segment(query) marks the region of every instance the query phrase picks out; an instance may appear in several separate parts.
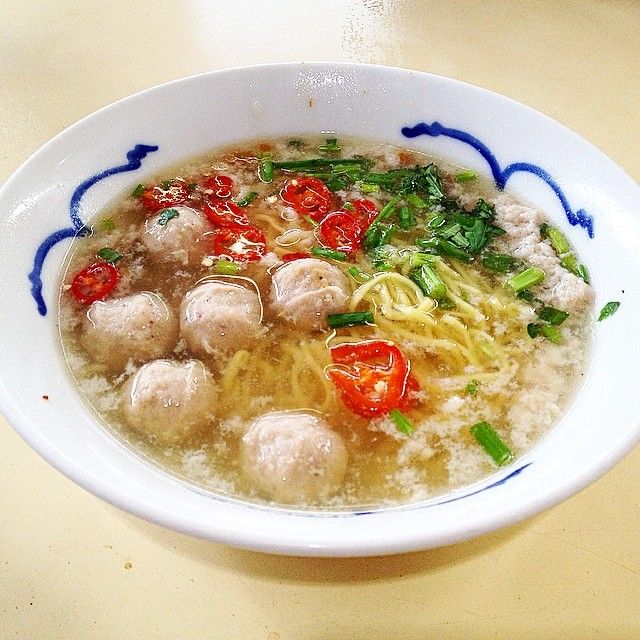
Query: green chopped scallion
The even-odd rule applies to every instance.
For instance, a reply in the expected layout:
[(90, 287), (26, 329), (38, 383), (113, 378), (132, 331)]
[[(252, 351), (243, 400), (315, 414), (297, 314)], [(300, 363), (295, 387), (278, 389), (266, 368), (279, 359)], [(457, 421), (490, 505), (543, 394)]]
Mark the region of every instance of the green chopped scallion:
[(240, 269), (240, 265), (234, 262), (223, 259), (219, 259), (215, 266), (215, 273), (222, 275), (233, 275), (237, 274)]
[(359, 173), (367, 168), (372, 163), (364, 157), (355, 157), (353, 158), (341, 158), (337, 159), (323, 158), (316, 158), (274, 162), (273, 164), (274, 168), (292, 172), (311, 173), (325, 172), (333, 174), (349, 171)]
[(319, 225), (319, 223), (317, 222), (307, 214), (306, 214), (302, 216), (302, 219), (309, 223), (313, 227), (315, 227)]
[(342, 149), (339, 144), (337, 138), (328, 138), (325, 143), (318, 146), (318, 150), (323, 153), (339, 153)]
[(324, 179), (325, 184), (330, 191), (335, 192), (347, 189), (352, 181), (347, 174), (342, 174), (329, 177)]
[(258, 196), (258, 192), (252, 191), (246, 194), (240, 199), (235, 201), (237, 205), (241, 207), (245, 207), (252, 203)]
[(305, 143), (301, 140), (297, 139), (293, 139), (288, 141), (288, 146), (296, 149), (300, 149), (304, 147)]
[(557, 326), (550, 324), (542, 324), (540, 328), (540, 334), (552, 343), (557, 344), (561, 343), (562, 339), (560, 330)]
[(524, 300), (529, 303), (532, 304), (538, 301), (538, 300), (534, 295), (532, 292), (527, 289), (525, 289), (517, 293), (517, 298)]
[(586, 284), (590, 284), (590, 277), (589, 272), (585, 264), (578, 264), (575, 271), (575, 275), (581, 278)]
[(536, 267), (530, 267), (517, 274), (508, 280), (507, 284), (517, 293), (523, 290), (528, 289), (533, 286), (541, 283), (545, 277), (545, 272)]
[(599, 314), (598, 321), (601, 321), (608, 318), (617, 312), (618, 308), (619, 308), (621, 303), (617, 301), (610, 301), (604, 305)]
[(368, 194), (375, 193), (380, 191), (379, 185), (365, 183), (361, 183), (360, 186), (360, 191), (364, 194)]
[(426, 264), (408, 276), (422, 291), (426, 296), (436, 300), (440, 300), (446, 296), (447, 290), (446, 286), (434, 269)]
[(512, 452), (489, 423), (485, 422), (480, 422), (469, 428), (472, 434), (478, 443), (491, 457), (498, 466), (503, 466), (511, 461), (514, 457)]
[(550, 306), (543, 306), (535, 312), (540, 319), (552, 325), (560, 325), (569, 317), (569, 313), (563, 311)]
[(420, 267), (424, 265), (432, 265), (436, 263), (440, 260), (440, 257), (435, 255), (421, 252), (412, 252), (409, 258), (409, 268), (415, 268)]
[(456, 309), (456, 304), (449, 297), (445, 297), (437, 301), (437, 305), (439, 309), (443, 310), (447, 310)]
[(104, 247), (97, 252), (97, 256), (104, 261), (111, 264), (115, 264), (124, 257), (117, 251), (109, 247)]
[(471, 181), (476, 180), (478, 176), (476, 172), (472, 170), (465, 170), (455, 175), (455, 180), (459, 183), (463, 183)]
[(389, 415), (395, 424), (398, 431), (406, 435), (411, 435), (416, 430), (412, 424), (408, 419), (399, 409), (394, 409), (389, 412)]
[(527, 334), (533, 339), (539, 336), (543, 337), (555, 344), (559, 344), (562, 340), (560, 330), (557, 326), (551, 324), (539, 323), (529, 323), (527, 326)]
[(371, 311), (366, 311), (364, 312), (356, 312), (332, 314), (328, 315), (327, 318), (328, 325), (331, 329), (368, 324), (374, 324), (374, 318)]
[(342, 206), (342, 208), (347, 210), (350, 211), (354, 211), (356, 210), (354, 205), (350, 202), (345, 202)]
[(347, 269), (347, 273), (359, 284), (366, 282), (373, 277), (369, 274), (361, 270), (356, 266), (352, 266)]
[(161, 226), (165, 226), (168, 222), (170, 220), (179, 216), (179, 211), (174, 208), (168, 208), (163, 210), (157, 220), (157, 224)]
[(267, 152), (261, 159), (259, 167), (259, 177), (262, 182), (269, 183), (273, 181), (274, 177), (274, 163), (271, 154)]
[(320, 257), (331, 259), (338, 261), (343, 262), (347, 261), (348, 257), (346, 253), (329, 249), (322, 247), (313, 247), (310, 249), (310, 253), (315, 256)]
[(136, 198), (141, 196), (145, 189), (145, 185), (140, 183), (136, 186), (134, 190), (132, 191), (131, 196)]
[(545, 223), (540, 226), (540, 233), (544, 238), (548, 238), (552, 246), (558, 255), (561, 256), (570, 252), (570, 246), (566, 238), (560, 230)]
[(373, 249), (388, 243), (395, 232), (396, 228), (394, 224), (377, 223), (373, 222), (367, 230), (364, 237), (364, 247), (367, 249)]

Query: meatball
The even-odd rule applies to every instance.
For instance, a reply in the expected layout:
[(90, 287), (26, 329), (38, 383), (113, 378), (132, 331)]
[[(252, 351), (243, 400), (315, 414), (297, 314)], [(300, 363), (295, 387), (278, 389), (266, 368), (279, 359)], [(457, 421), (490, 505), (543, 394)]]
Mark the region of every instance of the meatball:
[[(149, 253), (160, 260), (177, 262), (185, 266), (200, 261), (207, 249), (203, 236), (211, 229), (204, 216), (191, 208), (183, 206), (175, 206), (160, 212), (146, 221), (142, 240)], [(177, 214), (170, 218), (167, 214), (170, 210)]]
[(216, 389), (211, 375), (201, 361), (191, 360), (182, 363), (164, 359), (150, 361), (141, 367), (138, 371), (123, 388), (123, 410), (128, 424), (143, 434), (154, 436), (163, 443), (177, 442), (185, 438), (190, 432), (205, 425), (209, 420), (209, 413), (214, 407), (216, 396)]
[(310, 503), (336, 492), (343, 484), (347, 463), (347, 454), (341, 437), (330, 429), (323, 420), (309, 413), (292, 411), (266, 413), (254, 422), (242, 438), (241, 455), (241, 467), (243, 473), (262, 494), (278, 502), (293, 504)]
[(347, 302), (350, 292), (347, 279), (337, 267), (321, 260), (309, 258), (288, 262), (274, 272), (272, 279), (271, 299), (273, 307), (283, 318), (301, 329), (316, 330), (326, 327), (326, 315), (343, 312), (347, 310)]
[(227, 352), (249, 347), (254, 341), (262, 329), (262, 307), (259, 295), (256, 291), (234, 282), (218, 281), (207, 281), (197, 286), (187, 293), (180, 309), (180, 331), (190, 350), (201, 357)]
[(121, 298), (95, 302), (89, 307), (81, 336), (81, 343), (98, 361), (108, 365), (111, 370), (123, 369), (129, 359), (139, 362), (164, 356), (169, 352), (177, 338), (177, 321), (173, 312), (159, 295), (148, 292), (141, 292)]

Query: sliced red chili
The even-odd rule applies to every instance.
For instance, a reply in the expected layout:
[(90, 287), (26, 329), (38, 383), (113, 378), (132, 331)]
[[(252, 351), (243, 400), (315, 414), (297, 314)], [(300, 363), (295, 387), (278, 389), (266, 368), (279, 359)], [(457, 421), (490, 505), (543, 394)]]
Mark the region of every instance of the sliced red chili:
[(293, 207), (299, 215), (307, 215), (318, 222), (333, 208), (334, 196), (320, 179), (309, 177), (300, 177), (294, 179), (288, 180), (281, 192), (281, 198)]
[(216, 175), (214, 176), (208, 176), (203, 182), (203, 187), (206, 189), (211, 189), (215, 197), (223, 199), (231, 197), (234, 184), (233, 180), (231, 177), (223, 175)]
[(71, 292), (76, 299), (84, 304), (90, 304), (95, 301), (103, 299), (113, 290), (117, 283), (119, 276), (119, 272), (114, 265), (106, 262), (96, 262), (78, 272), (74, 277), (71, 283)]
[(246, 227), (224, 227), (218, 228), (213, 231), (213, 250), (216, 257), (230, 260), (236, 262), (248, 262), (260, 260), (266, 253), (266, 238), (263, 232), (258, 228), (254, 226)]
[(417, 379), (410, 373), (407, 378), (404, 394), (397, 408), (402, 411), (408, 411), (414, 408), (418, 404), (418, 400), (415, 395), (416, 393), (420, 391), (420, 385)]
[(345, 343), (331, 348), (331, 358), (337, 366), (328, 370), (328, 375), (337, 388), (345, 405), (353, 412), (365, 418), (371, 418), (386, 414), (401, 404), (405, 391), (409, 374), (409, 363), (395, 344), (385, 341), (369, 341), (358, 343)]
[(364, 232), (378, 215), (378, 210), (376, 204), (372, 201), (368, 199), (358, 199), (351, 201), (351, 203), (355, 209), (354, 216), (360, 220), (364, 227)]
[(349, 212), (340, 210), (342, 211), (331, 213), (324, 218), (319, 225), (317, 231), (318, 238), (323, 246), (336, 250), (348, 253), (353, 253), (362, 245), (365, 229), (359, 220)]
[(293, 252), (291, 253), (283, 254), (281, 258), (283, 262), (289, 262), (301, 259), (310, 258), (311, 256), (308, 252)]
[(231, 201), (219, 199), (208, 199), (204, 204), (203, 210), (208, 219), (215, 225), (219, 227), (246, 227), (250, 226), (250, 222), (244, 210)]
[(175, 206), (183, 203), (189, 198), (189, 190), (187, 184), (182, 180), (175, 179), (158, 185), (147, 187), (143, 190), (139, 197), (141, 204), (149, 211), (154, 213), (168, 207)]

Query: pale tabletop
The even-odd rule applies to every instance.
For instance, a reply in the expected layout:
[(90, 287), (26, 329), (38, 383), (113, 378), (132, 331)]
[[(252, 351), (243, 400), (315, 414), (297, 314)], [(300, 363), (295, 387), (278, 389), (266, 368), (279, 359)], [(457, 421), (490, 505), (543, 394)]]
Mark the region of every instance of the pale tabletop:
[[(463, 638), (639, 638), (640, 629), (640, 447), (589, 489), (537, 517), (493, 534), (451, 547), (386, 558), (328, 560), (278, 557), (242, 551), (186, 537), (125, 514), (79, 488), (39, 458), (0, 417), (0, 639), (250, 639), (273, 640)], [(424, 70), (477, 84), (525, 103), (566, 124), (600, 148), (636, 179), (640, 181), (640, 4), (634, 0), (494, 3), (366, 0), (282, 1), (187, 0), (180, 2), (2, 0), (0, 8), (0, 182), (45, 141), (86, 114), (130, 93), (179, 77), (225, 67), (264, 62), (325, 60), (373, 62)]]

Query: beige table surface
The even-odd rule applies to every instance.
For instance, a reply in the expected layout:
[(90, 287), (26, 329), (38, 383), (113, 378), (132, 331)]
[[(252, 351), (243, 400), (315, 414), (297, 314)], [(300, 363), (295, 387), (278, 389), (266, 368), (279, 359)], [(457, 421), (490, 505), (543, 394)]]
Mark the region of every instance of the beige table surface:
[[(276, 557), (236, 550), (189, 538), (129, 516), (79, 488), (38, 458), (0, 417), (0, 639), (242, 639), (587, 638), (640, 638), (640, 448), (634, 451), (606, 477), (563, 504), (517, 526), (453, 547), (387, 558), (329, 560)], [(345, 60), (382, 63), (425, 70), (478, 84), (531, 105), (575, 129), (623, 166), (634, 179), (640, 180), (640, 1), (505, 2), (499, 3), (362, 0), (239, 2), (185, 0), (180, 2), (0, 0), (0, 182), (48, 138), (95, 109), (138, 90), (178, 77), (229, 66), (278, 61)]]

